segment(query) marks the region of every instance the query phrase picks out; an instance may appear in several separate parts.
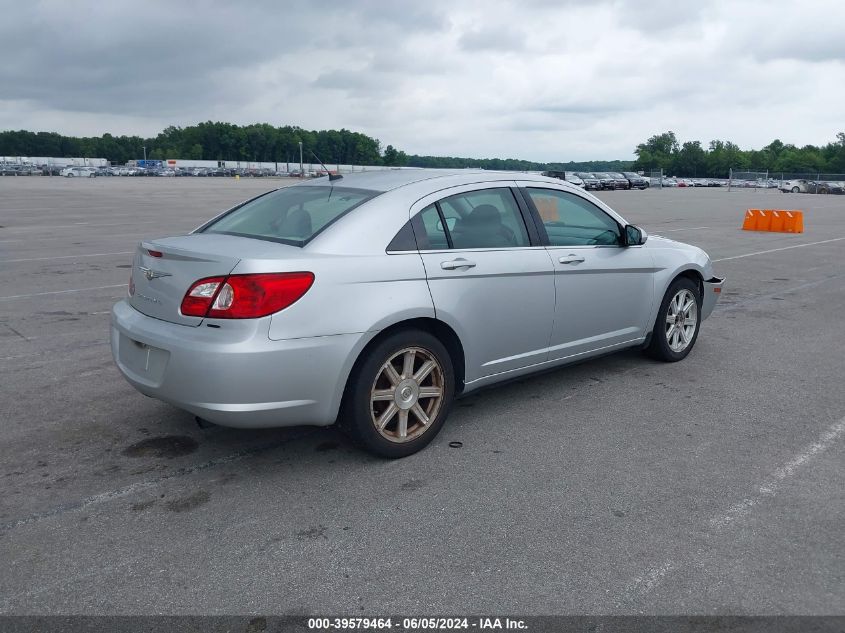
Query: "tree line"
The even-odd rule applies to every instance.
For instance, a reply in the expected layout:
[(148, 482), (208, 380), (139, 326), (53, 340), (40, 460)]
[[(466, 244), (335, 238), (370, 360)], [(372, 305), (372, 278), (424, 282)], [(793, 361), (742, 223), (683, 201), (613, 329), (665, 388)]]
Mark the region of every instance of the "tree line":
[(405, 154), (388, 145), (382, 152), (378, 139), (345, 129), (312, 131), (292, 126), (275, 127), (269, 124), (238, 125), (210, 121), (182, 128), (171, 125), (154, 137), (116, 136), (106, 133), (99, 137), (71, 137), (52, 132), (10, 131), (0, 132), (0, 155), (17, 156), (72, 157), (104, 158), (115, 164), (124, 164), (129, 160), (142, 158), (145, 150), (148, 159), (224, 160), (250, 162), (283, 162), (298, 163), (300, 158), (299, 146), (302, 142), (304, 162), (313, 162), (312, 151), (326, 164), (347, 164), (388, 165), (401, 164), (406, 158)]
[(163, 159), (224, 160), (250, 162), (299, 163), (299, 143), (302, 143), (304, 162), (314, 162), (312, 151), (327, 165), (346, 164), (527, 171), (638, 171), (649, 172), (662, 169), (666, 174), (687, 177), (726, 177), (730, 169), (764, 171), (775, 173), (845, 173), (845, 133), (836, 134), (836, 140), (822, 147), (808, 145), (799, 147), (776, 140), (760, 150), (743, 150), (730, 141), (712, 140), (706, 149), (700, 141), (679, 142), (673, 131), (655, 135), (635, 148), (636, 161), (539, 162), (509, 158), (480, 158), (410, 155), (388, 144), (384, 149), (378, 139), (345, 129), (312, 131), (293, 126), (276, 127), (266, 123), (241, 126), (227, 123), (209, 121), (186, 127), (169, 126), (154, 137), (127, 136), (71, 137), (52, 132), (0, 131), (0, 156), (37, 156), (105, 158), (114, 164), (124, 164), (129, 160), (141, 158), (146, 147), (146, 158)]
[(630, 169), (631, 161), (600, 161), (557, 163), (546, 163), (515, 159), (450, 157), (409, 155), (391, 145), (383, 147), (378, 139), (345, 129), (312, 131), (293, 126), (276, 127), (266, 123), (242, 126), (226, 123), (208, 121), (184, 128), (170, 126), (154, 137), (117, 136), (107, 133), (97, 137), (71, 137), (52, 132), (0, 131), (0, 156), (105, 158), (113, 164), (124, 164), (130, 160), (145, 157), (152, 159), (222, 160), (252, 162), (299, 163), (299, 142), (302, 142), (304, 162), (314, 162), (312, 151), (328, 166), (339, 164), (402, 166), (440, 168), (480, 168), (494, 170), (540, 171), (545, 170), (576, 171), (616, 171)]
[(777, 174), (845, 174), (845, 132), (837, 133), (836, 140), (821, 147), (810, 145), (799, 147), (776, 140), (759, 150), (741, 150), (738, 145), (728, 141), (712, 140), (705, 149), (700, 141), (687, 141), (680, 144), (674, 132), (670, 131), (651, 137), (636, 147), (633, 169), (648, 172), (662, 169), (665, 174), (686, 177), (727, 177), (731, 168), (735, 171), (766, 171)]

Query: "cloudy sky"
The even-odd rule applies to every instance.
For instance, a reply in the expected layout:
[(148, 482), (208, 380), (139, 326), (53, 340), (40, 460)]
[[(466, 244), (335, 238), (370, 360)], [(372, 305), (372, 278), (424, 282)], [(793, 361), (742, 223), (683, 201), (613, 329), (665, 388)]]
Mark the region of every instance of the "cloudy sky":
[(486, 0), (346, 0), (217, 2), (165, 1), (4, 1), (0, 28), (0, 129), (45, 130), (77, 135), (122, 134), (153, 135), (168, 125), (187, 125), (208, 119), (240, 123), (265, 122), (316, 129), (345, 127), (371, 135), (410, 153), (551, 160), (627, 159), (646, 137), (671, 129), (683, 140), (732, 140), (744, 148), (760, 148), (775, 138), (798, 145), (824, 144), (845, 128), (845, 13), (841, 0), (679, 1), (525, 0), (509, 3)]

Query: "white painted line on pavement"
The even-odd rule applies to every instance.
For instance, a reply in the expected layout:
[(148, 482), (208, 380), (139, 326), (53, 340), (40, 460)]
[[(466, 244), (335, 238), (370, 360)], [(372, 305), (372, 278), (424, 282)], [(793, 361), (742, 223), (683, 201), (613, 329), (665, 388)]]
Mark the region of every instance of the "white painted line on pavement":
[(50, 295), (55, 295), (82, 292), (92, 290), (97, 290), (123, 287), (128, 284), (117, 284), (97, 287), (93, 287), (55, 291), (44, 292), (28, 294), (7, 296), (0, 296), (0, 301), (5, 300), (10, 300)]
[[(808, 445), (794, 457), (771, 473), (756, 490), (754, 494), (732, 505), (724, 512), (711, 518), (708, 523), (712, 531), (717, 533), (727, 528), (740, 519), (748, 515), (752, 509), (766, 499), (775, 496), (780, 484), (794, 475), (799, 468), (807, 464), (815, 457), (826, 451), (835, 442), (845, 434), (845, 416), (824, 430), (816, 441)], [(632, 579), (626, 586), (617, 602), (618, 606), (645, 595), (658, 586), (669, 573), (683, 565), (671, 559), (667, 559), (660, 565), (647, 569)]]
[(748, 514), (750, 509), (762, 502), (766, 498), (775, 495), (780, 483), (792, 476), (797, 469), (808, 462), (815, 456), (825, 451), (838, 439), (845, 433), (845, 417), (826, 430), (817, 441), (808, 446), (791, 460), (776, 470), (760, 485), (755, 494), (734, 504), (723, 514), (710, 520), (710, 527), (717, 529), (721, 529)]
[(119, 255), (125, 255), (134, 253), (134, 251), (124, 251), (122, 252), (96, 253), (92, 254), (69, 255), (63, 256), (42, 257), (34, 258), (26, 258), (16, 259), (0, 260), (0, 264), (7, 263), (12, 263), (55, 260), (60, 259), (69, 259), (84, 258)]
[(845, 239), (845, 237), (839, 237), (826, 240), (808, 243), (799, 244), (778, 248), (760, 251), (739, 255), (728, 257), (720, 258), (712, 260), (714, 262), (726, 261), (775, 252), (798, 248), (840, 241)]

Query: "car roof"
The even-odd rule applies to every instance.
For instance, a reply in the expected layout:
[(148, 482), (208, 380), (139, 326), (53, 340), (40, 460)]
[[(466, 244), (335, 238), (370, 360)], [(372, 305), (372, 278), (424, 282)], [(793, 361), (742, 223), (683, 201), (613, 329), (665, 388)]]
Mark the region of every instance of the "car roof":
[[(511, 172), (465, 169), (386, 169), (344, 174), (342, 180), (334, 180), (331, 184), (335, 186), (365, 189), (373, 191), (385, 192), (423, 181), (438, 179), (453, 179), (457, 176), (465, 176), (472, 182), (478, 182), (508, 179), (513, 180), (535, 180), (541, 182), (560, 182), (555, 179), (533, 174), (521, 172)], [(322, 177), (305, 182), (300, 186), (324, 186), (329, 184), (328, 178)]]

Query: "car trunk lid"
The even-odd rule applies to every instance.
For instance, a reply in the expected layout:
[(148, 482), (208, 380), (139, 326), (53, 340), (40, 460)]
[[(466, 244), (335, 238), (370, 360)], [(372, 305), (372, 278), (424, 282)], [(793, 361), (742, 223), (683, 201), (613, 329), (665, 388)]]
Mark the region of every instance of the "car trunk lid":
[(134, 292), (129, 299), (130, 304), (137, 310), (151, 317), (188, 326), (197, 326), (203, 321), (201, 317), (184, 316), (179, 309), (185, 294), (194, 282), (202, 278), (228, 275), (240, 261), (235, 244), (231, 244), (232, 238), (220, 235), (191, 234), (185, 236), (173, 237), (144, 241), (139, 244), (132, 267), (132, 280), (134, 284)]

